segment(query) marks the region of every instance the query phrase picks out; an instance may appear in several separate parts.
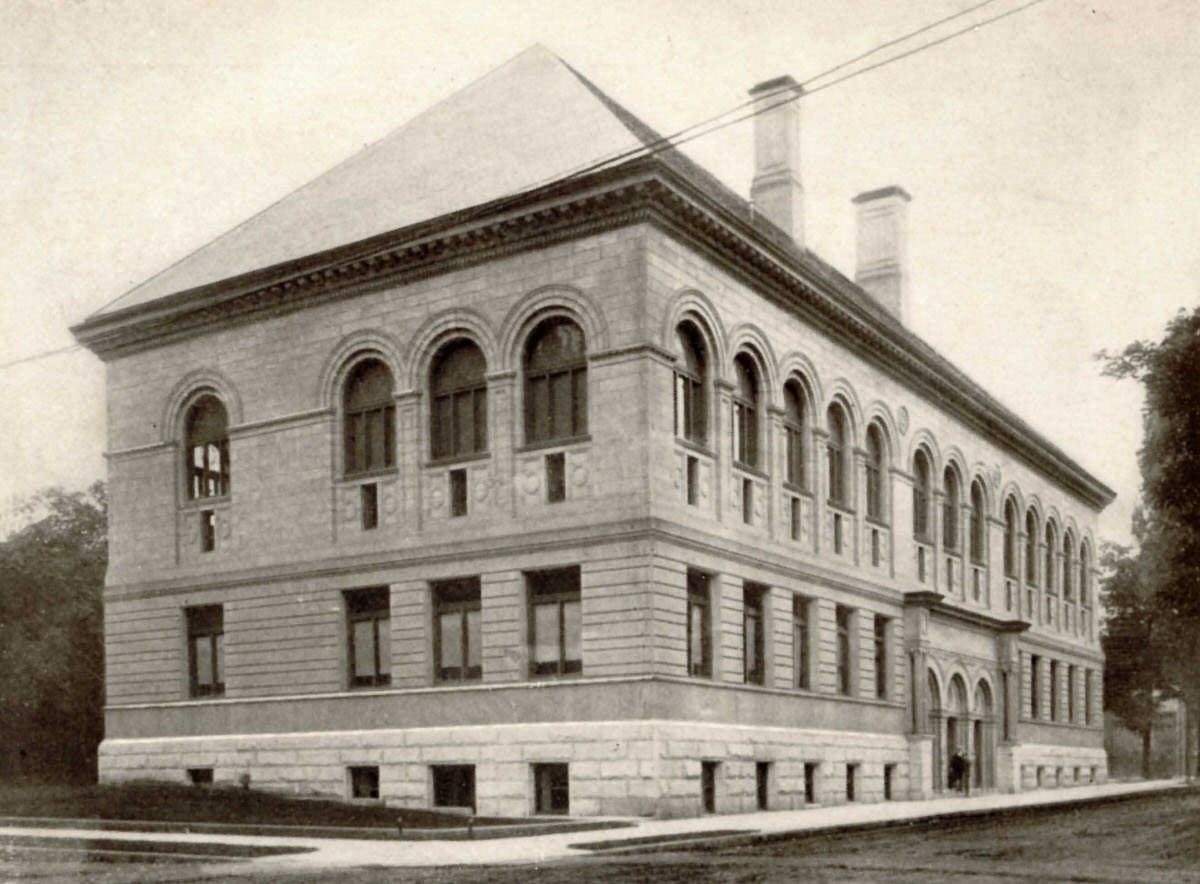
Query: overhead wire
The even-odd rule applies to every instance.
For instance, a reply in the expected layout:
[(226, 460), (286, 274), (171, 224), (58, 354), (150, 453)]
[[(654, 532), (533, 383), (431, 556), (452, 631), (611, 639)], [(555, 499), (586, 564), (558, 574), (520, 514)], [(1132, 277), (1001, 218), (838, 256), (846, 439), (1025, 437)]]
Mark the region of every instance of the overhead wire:
[[(658, 139), (590, 161), (575, 169), (490, 201), (477, 211), (491, 213), (504, 208), (523, 193), (547, 183), (573, 180), (631, 158), (652, 156), (751, 118), (783, 105), (815, 94), (976, 31), (1047, 1), (1033, 0), (877, 62), (855, 70), (817, 86), (811, 84), (879, 53), (992, 4), (997, 0), (983, 1), (885, 42), (809, 77), (800, 84), (790, 83), (775, 90), (764, 93)], [(79, 349), (82, 345), (74, 345), (34, 354), (0, 364), (0, 370)], [(754, 104), (754, 109), (749, 113), (718, 123), (723, 118)], [(787, 95), (780, 101), (767, 104), (761, 103), (777, 95)], [(469, 213), (460, 220), (471, 220), (475, 215)]]

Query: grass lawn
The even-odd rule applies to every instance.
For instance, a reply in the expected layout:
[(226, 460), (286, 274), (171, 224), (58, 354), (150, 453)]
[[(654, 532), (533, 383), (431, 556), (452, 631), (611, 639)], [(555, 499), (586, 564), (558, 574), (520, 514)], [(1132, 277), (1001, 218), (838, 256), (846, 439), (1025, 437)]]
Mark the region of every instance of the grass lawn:
[[(0, 817), (38, 817), (257, 825), (285, 825), (395, 829), (398, 820), (403, 820), (405, 828), (454, 828), (466, 825), (465, 816), (428, 810), (389, 808), (381, 805), (302, 799), (234, 787), (205, 787), (149, 782), (114, 785), (67, 786), (63, 785), (0, 785)], [(528, 821), (478, 817), (475, 825), (509, 824)]]

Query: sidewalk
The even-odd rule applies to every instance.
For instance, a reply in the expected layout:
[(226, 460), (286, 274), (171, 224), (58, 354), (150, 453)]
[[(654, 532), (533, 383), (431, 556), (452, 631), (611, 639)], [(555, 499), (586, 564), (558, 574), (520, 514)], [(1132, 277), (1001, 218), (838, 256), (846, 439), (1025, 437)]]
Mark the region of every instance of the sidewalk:
[(703, 840), (705, 833), (736, 832), (740, 837), (850, 828), (952, 815), (973, 815), (1008, 809), (1095, 801), (1180, 787), (1182, 780), (1157, 781), (1070, 787), (1013, 794), (991, 794), (975, 797), (950, 797), (931, 800), (859, 804), (789, 811), (772, 811), (669, 820), (636, 820), (633, 827), (475, 841), (394, 841), (113, 831), (96, 829), (54, 829), (0, 826), (0, 835), (31, 835), (47, 838), (79, 838), (303, 847), (312, 852), (255, 859), (254, 868), (277, 867), (427, 866), (532, 863), (590, 856), (594, 852), (571, 845), (662, 837), (671, 838), (669, 846), (679, 845), (690, 833)]

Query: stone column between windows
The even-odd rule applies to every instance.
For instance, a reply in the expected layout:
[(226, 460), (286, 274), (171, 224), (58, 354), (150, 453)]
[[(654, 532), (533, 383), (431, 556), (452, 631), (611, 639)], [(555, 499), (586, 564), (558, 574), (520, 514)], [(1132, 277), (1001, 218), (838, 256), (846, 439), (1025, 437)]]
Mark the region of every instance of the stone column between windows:
[(733, 385), (723, 378), (713, 378), (713, 402), (712, 431), (714, 435), (711, 447), (714, 454), (713, 475), (713, 491), (717, 521), (725, 524), (740, 521), (740, 497), (736, 488), (732, 487), (732, 469), (733, 459), (731, 421), (732, 397)]
[(985, 539), (986, 547), (984, 553), (985, 564), (984, 583), (982, 589), (982, 595), (990, 611), (997, 611), (1009, 616), (1016, 616), (1006, 610), (1005, 587), (1006, 576), (1003, 567), (1004, 535), (1005, 523), (990, 513), (986, 517), (985, 530)]
[(892, 514), (891, 535), (891, 575), (915, 584), (917, 580), (915, 537), (913, 533), (913, 491), (914, 479), (912, 475), (896, 467), (891, 467), (888, 471)]
[(1021, 683), (1019, 668), (1021, 660), (1016, 636), (1010, 633), (997, 636), (999, 666), (1002, 677), (999, 687), (1003, 695), (999, 697), (1000, 733), (1000, 741), (1007, 743), (1017, 742), (1016, 723), (1020, 715)]
[(724, 575), (718, 573), (710, 575), (709, 586), (709, 614), (712, 670), (711, 677), (714, 682), (728, 681), (724, 674), (730, 669), (725, 657), (725, 649), (728, 643), (725, 636), (723, 599), (729, 588), (729, 582)]
[[(933, 553), (928, 572), (929, 584), (934, 590), (946, 594), (946, 586), (943, 539), (943, 525), (944, 521), (943, 508), (945, 494), (943, 488), (939, 485), (931, 490), (929, 524)], [(931, 487), (934, 480), (931, 476)]]
[(396, 416), (395, 424), (396, 466), (398, 473), (397, 485), (399, 521), (402, 526), (420, 531), (423, 526), (423, 501), (421, 483), (421, 466), (426, 456), (421, 444), (425, 434), (420, 431), (419, 422), (421, 394), (418, 390), (397, 393), (394, 397)]
[(768, 498), (765, 514), (767, 520), (769, 535), (773, 540), (778, 541), (784, 538), (785, 530), (783, 523), (785, 519), (784, 511), (782, 507), (782, 484), (786, 471), (786, 448), (783, 409), (775, 405), (769, 405), (766, 409), (767, 421), (767, 451), (762, 463), (767, 474), (766, 483)]
[(1017, 598), (1014, 611), (1014, 618), (1031, 620), (1025, 598), (1027, 589), (1026, 578), (1026, 553), (1028, 538), (1023, 528), (1023, 520), (1019, 515), (1018, 520), (1018, 527), (1016, 547), (1014, 554), (1017, 558), (1016, 563), (1016, 588)]
[(431, 598), (428, 583), (422, 580), (410, 580), (390, 585), (389, 590), (389, 614), (391, 662), (391, 683), (393, 687), (413, 687), (433, 684), (433, 634)]
[(824, 527), (827, 517), (829, 488), (828, 479), (828, 463), (827, 446), (828, 434), (823, 428), (813, 427), (810, 432), (811, 444), (805, 466), (809, 480), (808, 486), (814, 497), (813, 552), (818, 555), (822, 552), (822, 542)]
[(836, 602), (825, 598), (817, 598), (814, 603), (817, 625), (817, 642), (812, 649), (817, 658), (817, 677), (812, 689), (820, 692), (834, 694), (838, 694), (837, 671), (837, 639)]
[(875, 689), (874, 636), (874, 612), (856, 607), (851, 614), (852, 666), (852, 694), (857, 697), (874, 698), (876, 694)]
[(525, 583), (523, 573), (514, 569), (481, 574), (481, 657), (483, 682), (508, 682), (528, 678), (528, 615)]
[(484, 376), (488, 386), (488, 447), (491, 454), (491, 468), (488, 474), (491, 482), (488, 498), (490, 509), (498, 515), (507, 512), (515, 517), (517, 502), (513, 478), (515, 474), (515, 451), (520, 437), (516, 419), (516, 395), (517, 375), (515, 371), (492, 372)]
[(726, 573), (722, 575), (719, 615), (714, 624), (714, 632), (719, 623), (721, 636), (720, 643), (722, 657), (721, 680), (727, 683), (741, 684), (745, 682), (743, 623), (744, 611), (744, 581), (741, 576)]
[(764, 617), (767, 629), (765, 636), (765, 672), (764, 685), (784, 689), (795, 686), (792, 593), (773, 585), (768, 591), (764, 600)]
[(853, 447), (852, 460), (853, 464), (849, 479), (851, 487), (850, 499), (853, 501), (854, 513), (852, 520), (854, 527), (851, 553), (853, 563), (857, 565), (867, 558), (863, 545), (863, 535), (867, 512), (866, 499), (866, 484), (865, 475), (867, 459), (866, 449)]

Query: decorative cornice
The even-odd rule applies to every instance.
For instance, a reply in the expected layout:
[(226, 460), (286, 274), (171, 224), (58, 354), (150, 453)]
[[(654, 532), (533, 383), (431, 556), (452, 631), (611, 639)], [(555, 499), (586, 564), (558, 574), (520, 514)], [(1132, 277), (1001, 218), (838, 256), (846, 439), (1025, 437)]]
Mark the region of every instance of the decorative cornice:
[(736, 214), (729, 195), (657, 158), (644, 158), (582, 178), (542, 187), (516, 199), (469, 209), (318, 254), (92, 318), (71, 329), (79, 341), (106, 360), (187, 337), (216, 326), (246, 323), (387, 287), (391, 287), (630, 224), (649, 222), (699, 251), (841, 343), (864, 360), (892, 374), (1000, 446), (1011, 451), (1097, 509), (1112, 501), (1113, 493), (864, 295), (854, 284), (811, 255), (788, 244), (777, 233)]
[(929, 589), (904, 593), (904, 607), (923, 608), (948, 618), (996, 632), (1005, 633), (1022, 633), (1030, 628), (1031, 622), (1018, 619), (1004, 619), (985, 612), (961, 608), (944, 602), (945, 596)]

